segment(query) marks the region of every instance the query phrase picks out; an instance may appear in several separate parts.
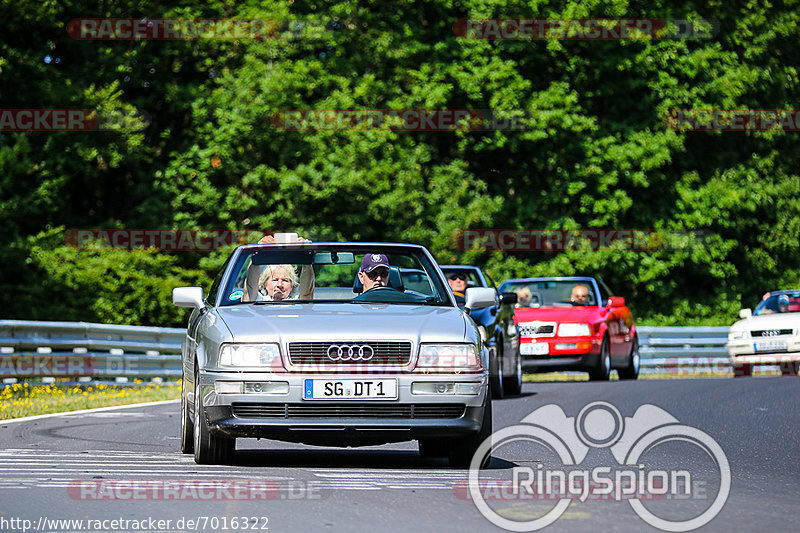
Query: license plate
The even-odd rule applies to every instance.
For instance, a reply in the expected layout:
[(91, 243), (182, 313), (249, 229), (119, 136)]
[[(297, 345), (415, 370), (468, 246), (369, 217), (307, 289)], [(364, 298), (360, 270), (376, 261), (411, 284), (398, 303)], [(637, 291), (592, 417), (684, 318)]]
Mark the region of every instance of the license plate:
[(520, 345), (520, 351), (521, 355), (549, 355), (549, 344), (545, 342), (546, 343), (524, 343)]
[(359, 380), (306, 379), (304, 385), (304, 399), (333, 399), (338, 400), (361, 399), (397, 399), (397, 381), (393, 379)]
[(754, 347), (755, 351), (784, 351), (788, 350), (787, 340), (771, 339), (773, 340), (767, 340), (757, 341), (754, 343)]

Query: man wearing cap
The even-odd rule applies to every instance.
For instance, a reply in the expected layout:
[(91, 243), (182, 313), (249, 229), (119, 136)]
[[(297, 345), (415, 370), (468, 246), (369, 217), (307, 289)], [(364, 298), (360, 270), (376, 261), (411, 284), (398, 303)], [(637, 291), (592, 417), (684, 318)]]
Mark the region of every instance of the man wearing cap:
[(359, 280), (363, 286), (363, 293), (377, 287), (387, 287), (389, 276), (389, 263), (386, 254), (365, 254), (357, 275)]
[(466, 301), (465, 292), (468, 285), (466, 272), (454, 272), (448, 276), (448, 282), (454, 294), (458, 306), (464, 306)]

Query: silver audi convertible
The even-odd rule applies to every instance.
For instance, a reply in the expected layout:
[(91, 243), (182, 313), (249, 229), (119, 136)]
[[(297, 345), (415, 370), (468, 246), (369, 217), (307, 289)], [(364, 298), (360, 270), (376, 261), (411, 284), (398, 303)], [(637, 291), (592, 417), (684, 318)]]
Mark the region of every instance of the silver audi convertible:
[[(197, 463), (223, 463), (232, 460), (236, 438), (264, 438), (328, 446), (358, 446), (417, 440), (422, 456), (448, 458), (451, 466), (468, 467), (476, 449), (492, 432), (491, 396), (488, 392), (488, 353), (475, 324), (458, 305), (439, 266), (425, 247), (407, 244), (282, 242), (281, 237), (276, 244), (243, 245), (233, 252), (205, 296), (201, 287), (182, 287), (173, 289), (173, 304), (193, 308), (182, 352), (183, 372), (181, 450), (193, 454)], [(495, 304), (495, 291), (487, 288), (469, 288), (466, 295), (466, 309), (477, 309)], [(400, 272), (415, 269), (425, 272), (427, 284), (405, 287)]]

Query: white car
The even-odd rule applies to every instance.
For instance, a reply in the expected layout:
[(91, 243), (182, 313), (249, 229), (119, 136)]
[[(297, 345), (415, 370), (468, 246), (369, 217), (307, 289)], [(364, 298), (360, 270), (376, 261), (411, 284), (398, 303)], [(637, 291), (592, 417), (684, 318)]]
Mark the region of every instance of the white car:
[(735, 377), (751, 375), (753, 365), (776, 364), (780, 366), (781, 373), (785, 375), (796, 375), (800, 364), (800, 290), (784, 290), (769, 292), (754, 310), (744, 309), (740, 311), (741, 320), (733, 324), (729, 330), (727, 347)]

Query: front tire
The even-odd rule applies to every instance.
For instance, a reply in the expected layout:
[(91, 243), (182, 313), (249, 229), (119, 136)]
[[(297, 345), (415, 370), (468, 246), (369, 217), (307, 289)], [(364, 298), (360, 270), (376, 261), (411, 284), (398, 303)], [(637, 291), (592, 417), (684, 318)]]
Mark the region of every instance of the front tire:
[(439, 458), (448, 457), (449, 451), (448, 440), (441, 438), (429, 438), (427, 439), (419, 439), (418, 444), (419, 452), (422, 457), (429, 458)]
[(511, 395), (517, 395), (521, 394), (522, 382), (522, 372), (521, 355), (517, 349), (515, 367), (515, 373), (511, 376), (503, 379), (504, 391)]
[[(449, 463), (451, 467), (458, 468), (468, 468), (477, 449), (484, 441), (491, 436), (493, 432), (492, 421), (492, 402), (491, 395), (487, 393), (486, 403), (481, 428), (477, 434), (456, 439), (452, 443), (449, 452)], [(491, 453), (488, 453), (481, 463), (480, 468), (482, 469), (489, 465), (491, 458)]]
[(610, 357), (610, 352), (608, 336), (605, 336), (601, 345), (601, 350), (595, 367), (589, 371), (589, 376), (591, 381), (608, 381), (609, 379), (611, 366)]
[(628, 366), (622, 369), (618, 369), (618, 375), (621, 380), (634, 380), (638, 378), (640, 367), (640, 360), (638, 336), (634, 336), (633, 342), (631, 348), (631, 352), (629, 356)]
[(200, 386), (199, 373), (195, 373), (195, 394), (194, 403), (195, 409), (194, 432), (194, 452), (195, 462), (199, 464), (223, 464), (230, 461), (235, 451), (235, 439), (213, 435), (209, 429), (205, 411), (203, 407)]
[(182, 381), (181, 400), (181, 452), (185, 454), (192, 454), (194, 451), (194, 425), (189, 414), (187, 394), (186, 393), (186, 381), (185, 377)]
[(502, 354), (498, 353), (496, 346), (493, 351), (495, 355), (494, 360), (494, 366), (490, 359), (490, 385), (491, 395), (493, 399), (503, 399), (505, 395), (504, 384), (502, 373)]
[(733, 366), (734, 374), (734, 378), (745, 377), (752, 377), (753, 368), (753, 364), (747, 363), (735, 363)]

